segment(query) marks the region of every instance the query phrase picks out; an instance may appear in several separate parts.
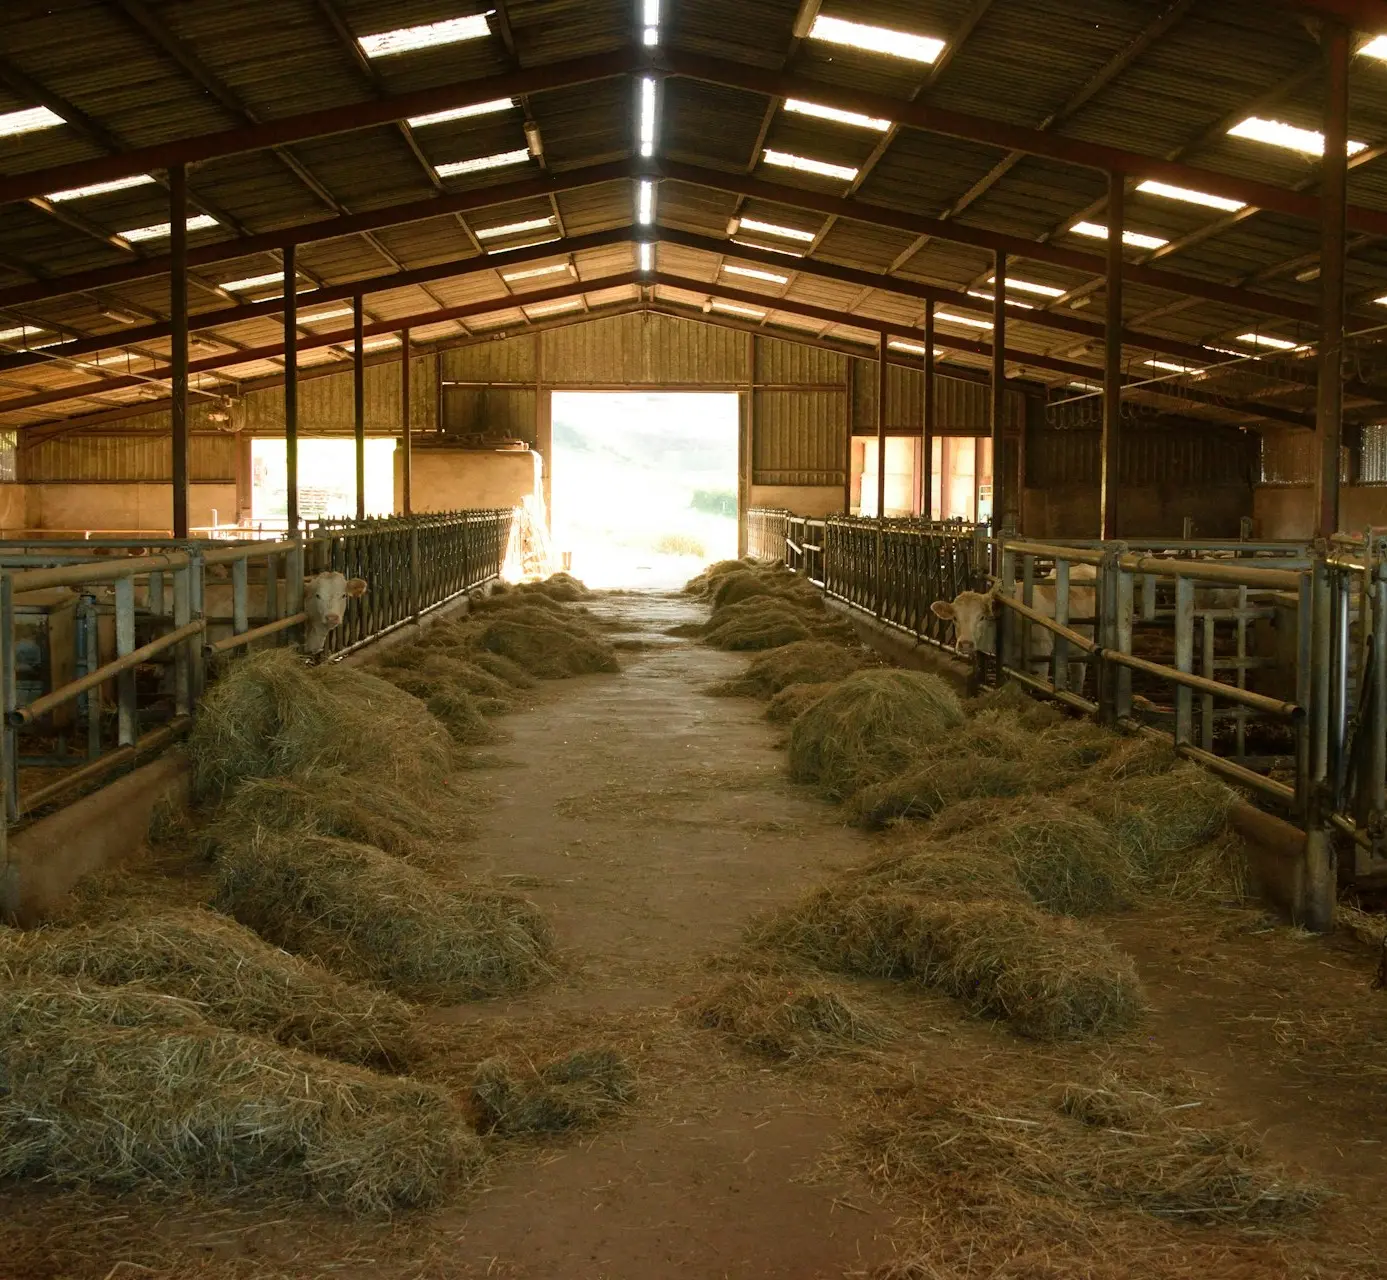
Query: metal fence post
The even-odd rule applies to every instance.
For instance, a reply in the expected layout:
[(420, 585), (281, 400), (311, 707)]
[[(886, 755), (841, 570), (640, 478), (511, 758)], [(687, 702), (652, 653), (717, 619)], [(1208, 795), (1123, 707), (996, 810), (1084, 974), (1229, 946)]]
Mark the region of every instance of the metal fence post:
[(413, 619), (417, 622), (421, 611), (421, 577), (422, 567), (420, 557), (419, 529), (417, 523), (410, 526), (409, 533), (409, 552), (410, 612)]
[(1307, 795), (1304, 854), (1297, 904), (1297, 921), (1307, 928), (1323, 933), (1333, 927), (1337, 889), (1334, 853), (1327, 816), (1331, 758), (1331, 700), (1334, 617), (1329, 568), (1321, 545), (1312, 568), (1311, 606), (1310, 701), (1306, 711), (1309, 723)]
[(17, 709), (17, 696), (13, 583), (10, 573), (0, 573), (0, 688), (5, 716), (5, 727), (0, 738), (3, 744), (3, 769), (5, 845), (3, 857), (4, 881), (0, 888), (5, 909), (10, 910), (17, 905), (18, 868), (9, 861), (7, 827), (18, 819), (18, 751), (17, 730), (11, 726), (9, 713)]
[[(135, 618), (133, 577), (127, 575), (116, 579), (114, 588), (116, 647), (118, 657), (125, 657), (135, 650)], [(135, 745), (138, 737), (138, 718), (136, 698), (136, 673), (133, 668), (121, 672), (117, 677), (118, 707), (118, 745)]]
[[(1177, 576), (1175, 580), (1175, 667), (1181, 672), (1192, 673), (1194, 653), (1194, 582), (1187, 577)], [(1192, 691), (1188, 686), (1177, 686), (1175, 740), (1178, 745), (1190, 745), (1192, 741), (1192, 722), (1193, 716)]]
[[(198, 636), (179, 644), (174, 653), (175, 677), (175, 711), (180, 716), (191, 714), (193, 697), (190, 651), (195, 647), (200, 653), (202, 637)], [(188, 623), (192, 617), (192, 596), (190, 580), (194, 568), (190, 564), (173, 570), (173, 620), (175, 629)]]
[[(1114, 641), (1117, 651), (1130, 656), (1133, 648), (1133, 624), (1135, 604), (1135, 582), (1133, 573), (1121, 567), (1120, 557), (1124, 548), (1114, 557), (1115, 589)], [(1113, 713), (1115, 721), (1124, 721), (1132, 715), (1132, 672), (1127, 666), (1118, 666), (1115, 672)]]
[[(301, 539), (296, 539), (295, 545), (285, 554), (285, 577), (286, 616), (291, 617), (303, 610), (305, 582), (304, 565), (305, 545)], [(305, 628), (301, 625), (295, 631), (301, 644)]]

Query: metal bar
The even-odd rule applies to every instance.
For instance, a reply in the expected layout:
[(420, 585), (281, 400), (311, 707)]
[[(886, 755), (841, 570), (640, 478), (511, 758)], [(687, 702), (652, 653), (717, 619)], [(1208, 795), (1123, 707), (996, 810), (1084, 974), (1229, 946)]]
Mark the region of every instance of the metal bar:
[[(1193, 670), (1194, 585), (1191, 579), (1182, 577), (1176, 580), (1175, 633), (1175, 658), (1177, 671), (1188, 676)], [(1190, 744), (1192, 737), (1192, 700), (1189, 683), (1177, 682), (1175, 740), (1177, 744)]]
[[(31, 724), (57, 707), (64, 705), (114, 677), (126, 676), (138, 665), (205, 630), (205, 619), (194, 619), (137, 649), (133, 648), (93, 671), (7, 713), (8, 723), (17, 727)], [(118, 652), (122, 647), (120, 641), (120, 615), (117, 611)]]
[(171, 381), (172, 511), (172, 532), (175, 539), (189, 537), (189, 463), (188, 386), (188, 302), (187, 279), (187, 187), (185, 166), (177, 163), (168, 170), (170, 217), (170, 308), (172, 377)]
[[(1070, 583), (1070, 563), (1066, 560), (1060, 559), (1055, 562), (1055, 610), (1054, 619), (1058, 627), (1068, 628), (1070, 607), (1069, 591)], [(1069, 640), (1057, 631), (1054, 636), (1052, 654), (1052, 683), (1057, 690), (1068, 689)]]
[[(1005, 473), (1006, 349), (1005, 345), (1006, 323), (1005, 299), (1007, 274), (1007, 254), (999, 251), (994, 256), (994, 291), (989, 421), (992, 447), (992, 478), (991, 527), (995, 534), (1014, 528), (1014, 522), (1008, 520), (1007, 491)], [(982, 514), (975, 509), (975, 518)]]
[(293, 540), (268, 541), (245, 544), (240, 546), (221, 548), (209, 548), (202, 552), (203, 562), (207, 565), (238, 562), (250, 557), (259, 558), (292, 550), (296, 544)]
[(1294, 808), (1295, 798), (1293, 789), (1283, 784), (1203, 749), (1187, 744), (1175, 744), (1175, 751), (1181, 756), (1198, 763), (1238, 784), (1260, 792), (1290, 809)]
[(1328, 66), (1327, 99), (1324, 115), (1324, 156), (1320, 171), (1322, 192), (1320, 272), (1321, 316), (1319, 325), (1316, 430), (1319, 446), (1317, 477), (1317, 529), (1326, 539), (1338, 531), (1340, 520), (1340, 449), (1342, 436), (1345, 266), (1350, 37), (1347, 29), (1338, 22), (1325, 22), (1321, 35)]
[(1011, 668), (1004, 668), (1004, 672), (1007, 677), (1018, 682), (1022, 685), (1084, 713), (1091, 714), (1097, 712), (1097, 704), (1073, 692), (1057, 688), (1049, 683), (1026, 672)]
[(1332, 809), (1328, 789), (1330, 763), (1330, 692), (1333, 617), (1328, 566), (1321, 556), (1312, 574), (1311, 671), (1311, 697), (1308, 720), (1309, 741), (1303, 872), (1297, 906), (1298, 922), (1315, 931), (1328, 931), (1333, 925), (1337, 890), (1334, 852), (1328, 828)]
[(407, 327), (401, 330), (401, 422), (402, 514), (407, 517), (413, 515), (412, 494), (412, 438), (410, 408), (410, 331)]
[(364, 373), (365, 369), (364, 336), (364, 300), (361, 292), (353, 295), (353, 413), (355, 448), (356, 515), (358, 520), (365, 520), (365, 446)]
[[(15, 588), (13, 574), (0, 574), (0, 693), (6, 718), (3, 733), (3, 777), (6, 822), (0, 824), (1, 831), (18, 817), (18, 752), (17, 731), (9, 724), (8, 715), (17, 705), (16, 641), (14, 609)], [(8, 898), (17, 869), (8, 862), (8, 848), (6, 844), (6, 883), (0, 886)]]
[[(1115, 643), (1122, 655), (1131, 656), (1133, 646), (1133, 623), (1135, 608), (1133, 575), (1115, 563), (1113, 567), (1115, 578), (1115, 599), (1116, 613), (1113, 626)], [(1120, 721), (1130, 717), (1132, 710), (1132, 685), (1130, 669), (1121, 665), (1116, 673), (1114, 696), (1116, 717)]]
[(191, 718), (182, 717), (157, 728), (144, 736), (138, 744), (118, 748), (24, 797), (20, 812), (24, 815), (31, 814), (66, 794), (155, 752), (185, 734), (191, 726)]
[(108, 582), (147, 574), (155, 571), (183, 566), (190, 562), (187, 553), (171, 552), (163, 555), (123, 559), (89, 560), (82, 563), (19, 572), (12, 575), (14, 590), (18, 593), (59, 586), (79, 586), (99, 582)]
[[(135, 652), (135, 614), (133, 580), (128, 576), (117, 580), (115, 587), (115, 626), (118, 663)], [(138, 721), (133, 663), (122, 663), (117, 674), (118, 720), (118, 745), (133, 745), (138, 737)]]
[[(1205, 679), (1213, 683), (1215, 667), (1215, 625), (1212, 619), (1206, 615), (1201, 618), (1202, 642), (1202, 673)], [(1204, 751), (1212, 752), (1213, 748), (1214, 713), (1214, 697), (1212, 693), (1206, 692), (1201, 699), (1201, 745)]]
[(1108, 541), (1118, 536), (1118, 513), (1120, 482), (1123, 303), (1122, 275), (1124, 263), (1122, 237), (1125, 214), (1125, 175), (1112, 171), (1108, 176), (1106, 264), (1106, 317), (1103, 372), (1103, 409), (1100, 472), (1100, 536)]
[(920, 514), (925, 521), (933, 520), (933, 441), (935, 428), (936, 370), (934, 357), (935, 333), (934, 305), (931, 301), (926, 307), (924, 323), (923, 392)]
[[(100, 664), (100, 642), (98, 616), (94, 603), (90, 597), (83, 597), (78, 607), (84, 622), (84, 673), (89, 673), (97, 669)], [(101, 698), (99, 689), (90, 692), (86, 700), (87, 740), (87, 752), (89, 759), (95, 759), (101, 755)]]
[(1380, 821), (1387, 812), (1387, 560), (1380, 560), (1374, 573), (1373, 618), (1372, 704), (1371, 733), (1368, 756), (1369, 782), (1368, 793), (1369, 807), (1372, 817)]
[(303, 623), (307, 620), (307, 614), (303, 612), (298, 613), (271, 621), (241, 633), (226, 637), (204, 646), (204, 653), (209, 656), (214, 656), (238, 647), (245, 646)]
[(297, 348), (298, 341), (295, 248), (291, 246), (285, 249), (283, 257), (283, 320), (284, 390), (287, 528), (291, 537), (297, 534), (300, 522), (298, 499), (298, 401)]
[[(188, 715), (192, 713), (194, 697), (188, 645), (178, 644), (175, 654), (175, 709), (177, 715)], [(173, 596), (175, 633), (192, 623), (192, 603), (191, 578), (193, 571), (191, 567), (174, 571)], [(205, 621), (200, 619), (196, 631), (187, 634), (196, 634), (205, 628)]]

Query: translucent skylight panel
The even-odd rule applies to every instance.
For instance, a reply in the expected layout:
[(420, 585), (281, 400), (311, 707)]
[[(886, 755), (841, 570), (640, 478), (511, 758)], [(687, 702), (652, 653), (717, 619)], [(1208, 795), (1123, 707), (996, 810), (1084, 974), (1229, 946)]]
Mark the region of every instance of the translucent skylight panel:
[(643, 77), (641, 84), (639, 135), (640, 153), (643, 158), (653, 156), (656, 122), (656, 88), (654, 79), (650, 77)]
[(530, 152), (527, 147), (521, 149), (437, 165), (435, 169), (440, 177), (449, 177), (525, 163), (530, 159)]
[[(1057, 298), (1063, 296), (1067, 291), (1061, 288), (1027, 281), (1008, 276), (1006, 282), (1007, 291), (1015, 290), (1051, 298)], [(990, 276), (986, 282), (995, 286), (995, 276)]]
[[(1297, 127), (1278, 120), (1250, 116), (1229, 129), (1229, 135), (1257, 141), (1314, 156), (1323, 156), (1325, 141), (1322, 132)], [(1350, 140), (1347, 144), (1347, 154), (1353, 155), (1366, 149), (1367, 144)]]
[(41, 106), (0, 114), (0, 136), (13, 136), (25, 134), (65, 124), (65, 120), (47, 107)]
[(783, 105), (787, 112), (806, 115), (856, 127), (885, 132), (891, 128), (892, 123), (889, 119), (871, 117), (864, 114), (798, 99), (786, 99)]
[(503, 237), (547, 228), (552, 226), (554, 220), (552, 215), (547, 217), (516, 222), (493, 227), (476, 229), (475, 235), (482, 239)]
[(747, 217), (741, 217), (739, 221), (740, 228), (744, 230), (762, 233), (800, 241), (807, 243), (812, 243), (815, 237), (814, 233), (777, 224), (770, 223)]
[(19, 326), (0, 330), (0, 341), (9, 343), (24, 342), (47, 332), (45, 329), (29, 326)]
[(857, 177), (858, 168), (834, 164), (777, 150), (765, 149), (764, 158), (768, 164), (850, 182)]
[(945, 41), (934, 37), (899, 31), (894, 29), (835, 18), (819, 14), (811, 27), (810, 38), (895, 57), (926, 63), (935, 63), (945, 46)]
[(433, 23), (397, 29), (359, 38), (358, 42), (363, 52), (369, 57), (385, 57), (422, 49), (484, 37), (491, 33), (485, 14), (443, 20)]
[[(168, 237), (171, 233), (171, 223), (166, 222), (142, 227), (119, 231), (117, 234), (128, 241), (136, 242)], [(219, 225), (216, 219), (207, 214), (200, 214), (186, 219), (186, 230), (190, 233)]]
[(408, 118), (407, 123), (412, 127), (416, 128), (503, 111), (514, 107), (513, 99), (503, 98)]
[[(1165, 239), (1152, 235), (1124, 229), (1122, 233), (1122, 242), (1128, 246), (1152, 250), (1163, 247), (1170, 242)], [(1071, 232), (1088, 237), (1107, 240), (1109, 230), (1105, 225), (1082, 221), (1075, 224), (1070, 228)]]
[(654, 216), (654, 182), (650, 180), (641, 180), (638, 187), (637, 196), (637, 221), (639, 225), (647, 226), (652, 224)]
[(1137, 186), (1138, 191), (1166, 198), (1216, 209), (1227, 212), (1236, 212), (1246, 207), (1244, 203), (1229, 198), (1169, 184), (1154, 180), (1145, 180)]
[(766, 312), (760, 309), (730, 302), (714, 301), (711, 309), (724, 313), (758, 319), (764, 319)]
[(643, 272), (650, 272), (653, 267), (653, 245), (649, 242), (640, 242), (638, 249), (638, 255), (639, 269)]
[(1255, 346), (1268, 348), (1276, 350), (1294, 350), (1300, 345), (1294, 341), (1266, 334), (1253, 332), (1239, 335), (1238, 340)]
[(283, 272), (272, 272), (220, 283), (219, 287), (228, 291), (242, 291), (270, 285), (283, 285)]
[(935, 313), (937, 320), (973, 328), (984, 329), (990, 329), (994, 327), (992, 322), (976, 317), (962, 315), (945, 311), (939, 311)]
[(512, 282), (560, 273), (568, 273), (569, 269), (568, 264), (565, 262), (503, 273), (502, 278), (508, 282)]
[[(889, 348), (898, 351), (923, 357), (926, 352), (926, 347), (922, 344), (899, 339), (893, 339), (888, 342)], [(936, 348), (934, 354), (936, 358), (944, 354), (941, 349)]]
[[(969, 296), (988, 301), (995, 301), (995, 292), (989, 292), (982, 290), (971, 289), (967, 291)], [(1022, 309), (1035, 309), (1033, 304), (1012, 299), (1008, 299), (1006, 305)]]
[(531, 316), (540, 316), (554, 314), (581, 308), (582, 302), (578, 299), (564, 299), (548, 303), (528, 306), (523, 309)]
[(726, 273), (764, 281), (780, 285), (788, 284), (788, 277), (766, 270), (731, 264), (725, 264), (722, 269)]
[(59, 203), (111, 193), (154, 183), (154, 176), (147, 174), (141, 174), (46, 194), (45, 199), (54, 203)]

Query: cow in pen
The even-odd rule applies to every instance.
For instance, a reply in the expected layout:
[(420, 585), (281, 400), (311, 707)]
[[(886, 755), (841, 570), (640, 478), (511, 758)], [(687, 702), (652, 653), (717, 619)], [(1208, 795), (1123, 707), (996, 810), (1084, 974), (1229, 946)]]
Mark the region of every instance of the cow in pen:
[(324, 651), (329, 633), (343, 622), (348, 599), (364, 597), (368, 585), (365, 579), (357, 578), (347, 579), (341, 572), (330, 571), (319, 573), (305, 580), (303, 609), (307, 616), (304, 640), (304, 652), (319, 659)]
[[(932, 603), (931, 610), (936, 616), (953, 624), (959, 653), (968, 659), (978, 653), (995, 655), (998, 583), (985, 592), (964, 591), (951, 601), (937, 600)], [(1095, 567), (1081, 564), (1071, 567), (1068, 597), (1068, 627), (1083, 637), (1092, 639), (1096, 614)], [(1024, 664), (1031, 673), (1048, 679), (1056, 636), (1052, 631), (1038, 623), (1031, 623)], [(1056, 579), (1052, 576), (1034, 583), (1031, 608), (1050, 619), (1056, 617)], [(1082, 690), (1086, 668), (1082, 660), (1067, 663), (1067, 685), (1074, 693)], [(1024, 618), (1014, 613), (1008, 625), (1023, 626)]]

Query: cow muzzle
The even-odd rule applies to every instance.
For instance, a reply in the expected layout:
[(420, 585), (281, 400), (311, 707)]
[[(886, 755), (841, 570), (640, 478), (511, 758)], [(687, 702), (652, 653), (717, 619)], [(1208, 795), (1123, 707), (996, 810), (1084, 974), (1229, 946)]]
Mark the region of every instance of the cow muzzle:
[(337, 613), (329, 613), (325, 618), (325, 623), (328, 628), (333, 628), (341, 624), (342, 620), (342, 615)]
[(962, 656), (969, 657), (973, 656), (976, 647), (974, 642), (969, 640), (960, 640), (957, 645), (958, 651)]

